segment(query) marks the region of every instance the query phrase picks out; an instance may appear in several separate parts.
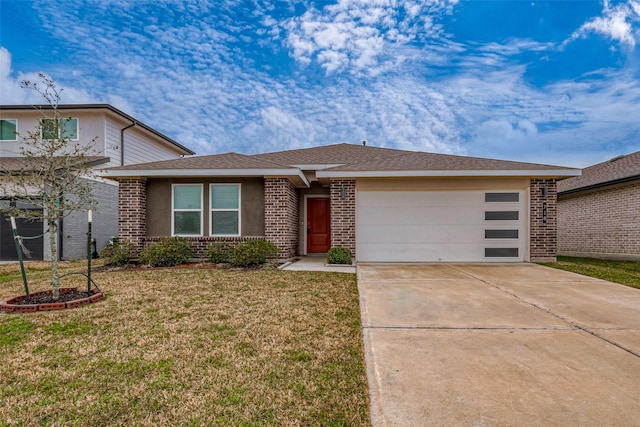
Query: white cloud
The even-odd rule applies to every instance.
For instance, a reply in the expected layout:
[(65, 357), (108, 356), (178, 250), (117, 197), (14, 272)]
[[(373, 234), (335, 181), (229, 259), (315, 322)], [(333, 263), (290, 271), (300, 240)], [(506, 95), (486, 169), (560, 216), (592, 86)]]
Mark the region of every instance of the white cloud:
[(602, 16), (593, 18), (581, 26), (564, 44), (566, 44), (578, 38), (585, 37), (590, 33), (597, 33), (605, 36), (610, 39), (633, 48), (638, 40), (640, 40), (640, 31), (637, 30), (640, 23), (640, 2), (635, 0), (629, 0), (626, 2), (611, 4), (610, 0), (604, 0), (603, 7)]
[[(11, 104), (41, 104), (46, 102), (36, 91), (22, 87), (22, 81), (28, 81), (37, 83), (41, 81), (39, 75), (43, 71), (33, 72), (21, 72), (14, 76), (12, 68), (12, 61), (10, 52), (5, 48), (0, 45), (0, 104), (10, 105)], [(89, 95), (85, 90), (61, 86), (57, 85), (61, 92), (61, 103), (86, 103), (93, 102), (94, 98)], [(48, 78), (52, 78), (45, 73)]]
[(387, 68), (391, 62), (387, 50), (387, 44), (403, 44), (419, 38), (436, 37), (442, 33), (441, 28), (433, 23), (434, 17), (451, 12), (453, 6), (458, 1), (444, 0), (432, 0), (420, 2), (411, 1), (371, 0), (339, 0), (337, 4), (326, 5), (323, 9), (309, 9), (303, 15), (289, 19), (282, 25), (287, 34), (287, 44), (292, 50), (291, 55), (302, 64), (308, 64), (315, 60), (329, 73), (348, 69), (354, 73), (376, 74), (380, 72), (380, 67)]
[[(78, 15), (56, 14), (80, 8), (43, 6), (45, 20), (57, 23), (56, 37), (74, 44), (78, 50), (76, 59), (47, 70), (65, 88), (65, 101), (79, 102), (94, 93), (97, 102), (108, 102), (202, 154), (231, 151), (253, 153), (341, 142), (357, 143), (366, 138), (369, 145), (582, 166), (610, 156), (611, 150), (630, 146), (640, 132), (640, 83), (627, 71), (600, 70), (600, 76), (583, 75), (578, 81), (564, 81), (538, 88), (526, 80), (527, 66), (515, 63), (512, 58), (527, 52), (542, 52), (551, 46), (526, 38), (471, 47), (451, 40), (437, 24), (440, 15), (450, 12), (453, 2), (353, 1), (342, 1), (279, 23), (275, 18), (258, 17), (265, 30), (258, 43), (243, 43), (243, 34), (255, 30), (225, 14), (177, 16), (175, 25), (167, 26), (145, 17), (136, 5), (103, 12), (118, 14), (118, 21), (103, 20), (101, 26)], [(305, 68), (271, 75), (261, 72), (251, 51), (258, 44), (274, 42), (259, 53), (269, 55), (284, 43), (299, 64), (316, 62), (330, 74), (346, 73), (326, 78), (307, 77)], [(10, 53), (0, 48), (0, 94), (4, 103), (6, 87), (24, 97), (28, 92), (18, 88), (22, 73), (11, 72)], [(175, 12), (160, 2), (155, 13), (165, 15)], [(120, 24), (129, 30), (121, 37), (117, 29)], [(446, 67), (447, 73), (438, 74), (434, 67)], [(29, 102), (13, 96), (15, 103)], [(368, 15), (365, 3), (375, 10)], [(405, 15), (395, 13), (402, 7)], [(225, 7), (238, 7), (230, 2)]]

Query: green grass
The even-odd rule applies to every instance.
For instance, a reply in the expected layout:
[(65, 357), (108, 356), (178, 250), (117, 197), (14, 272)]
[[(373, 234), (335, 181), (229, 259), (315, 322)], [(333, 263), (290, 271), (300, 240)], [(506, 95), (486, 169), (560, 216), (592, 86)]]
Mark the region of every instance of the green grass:
[(547, 266), (577, 273), (621, 284), (640, 289), (640, 261), (620, 261), (585, 258), (567, 257), (559, 256), (556, 263), (545, 263)]
[[(71, 310), (25, 314), (0, 314), (0, 426), (41, 425), (126, 426), (131, 425), (240, 426), (305, 425), (357, 426), (370, 424), (358, 298), (355, 275), (338, 273), (223, 270), (196, 268), (95, 272), (94, 280), (108, 295), (104, 301)], [(23, 293), (20, 278), (0, 284), (0, 300)], [(83, 277), (69, 276), (62, 285), (83, 285)], [(44, 280), (32, 292), (48, 287)], [(3, 266), (5, 275), (13, 273)]]

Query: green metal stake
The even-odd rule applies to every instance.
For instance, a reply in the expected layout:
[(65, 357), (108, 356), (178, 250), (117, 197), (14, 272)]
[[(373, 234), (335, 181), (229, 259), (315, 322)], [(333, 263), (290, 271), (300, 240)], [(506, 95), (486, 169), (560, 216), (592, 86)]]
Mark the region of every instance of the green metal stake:
[(91, 245), (92, 235), (92, 211), (90, 208), (88, 211), (88, 221), (87, 244), (87, 291), (89, 297), (91, 293), (91, 271), (92, 249)]
[(18, 256), (18, 260), (19, 260), (22, 278), (27, 300), (29, 300), (30, 296), (26, 274), (24, 266), (22, 254), (22, 250), (19, 241), (19, 237), (17, 232), (17, 228), (15, 218), (11, 215), (10, 219), (13, 232), (14, 240)]

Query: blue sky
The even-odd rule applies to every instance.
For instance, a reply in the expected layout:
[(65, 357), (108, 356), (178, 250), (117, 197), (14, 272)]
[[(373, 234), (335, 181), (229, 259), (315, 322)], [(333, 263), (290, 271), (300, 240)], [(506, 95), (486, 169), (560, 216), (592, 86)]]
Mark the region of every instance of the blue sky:
[(317, 1), (232, 0), (152, 1), (134, 0), (58, 1), (0, 0), (0, 104), (41, 103), (31, 92), (20, 88), (19, 82), (44, 71), (63, 89), (63, 103), (109, 103), (202, 154), (233, 151), (247, 154), (345, 142), (360, 143), (363, 139), (376, 146), (581, 167), (640, 149), (640, 0), (608, 1), (321, 0)]

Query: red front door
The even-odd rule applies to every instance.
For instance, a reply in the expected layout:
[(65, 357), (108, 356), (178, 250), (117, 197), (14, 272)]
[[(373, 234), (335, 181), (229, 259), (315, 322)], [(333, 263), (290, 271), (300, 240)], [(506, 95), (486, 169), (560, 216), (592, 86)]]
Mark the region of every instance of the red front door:
[(330, 198), (307, 198), (307, 253), (324, 253), (328, 252), (331, 246), (330, 211)]

